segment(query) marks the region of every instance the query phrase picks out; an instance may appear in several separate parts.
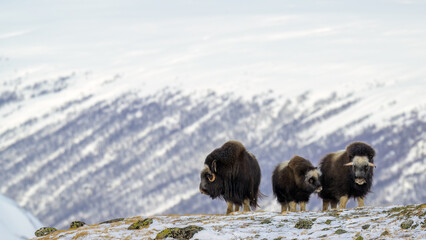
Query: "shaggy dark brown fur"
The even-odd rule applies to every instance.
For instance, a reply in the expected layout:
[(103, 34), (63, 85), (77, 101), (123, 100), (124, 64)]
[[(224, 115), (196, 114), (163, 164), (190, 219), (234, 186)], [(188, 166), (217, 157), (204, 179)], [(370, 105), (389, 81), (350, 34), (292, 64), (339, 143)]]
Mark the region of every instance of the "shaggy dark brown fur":
[[(259, 188), (261, 177), (261, 173), (259, 165), (254, 155), (246, 151), (242, 143), (235, 141), (228, 141), (222, 146), (216, 149), (207, 156), (204, 163), (205, 167), (201, 173), (200, 192), (209, 196), (214, 199), (218, 197), (224, 199), (228, 204), (227, 214), (233, 211), (238, 211), (240, 207), (244, 204), (244, 211), (250, 211), (250, 205), (254, 210), (258, 205), (258, 198), (261, 194)], [(235, 209), (232, 208), (234, 204)]]
[(306, 205), (312, 193), (321, 191), (321, 185), (319, 180), (320, 174), (317, 168), (312, 165), (310, 161), (299, 156), (295, 156), (289, 161), (283, 162), (276, 167), (273, 173), (272, 178), (273, 192), (282, 207), (282, 213), (288, 210), (292, 211), (296, 211), (296, 205), (299, 204), (301, 212), (306, 210)]
[(369, 192), (372, 185), (373, 178), (373, 174), (375, 150), (367, 144), (362, 142), (353, 142), (346, 147), (346, 150), (334, 153), (327, 154), (320, 162), (320, 168), (322, 173), (321, 180), (323, 188), (319, 195), (323, 200), (323, 210), (327, 210), (329, 205), (331, 204), (331, 208), (336, 208), (338, 202), (341, 209), (346, 208), (346, 205), (349, 198), (357, 198), (359, 208), (360, 207), (364, 206), (364, 198)]

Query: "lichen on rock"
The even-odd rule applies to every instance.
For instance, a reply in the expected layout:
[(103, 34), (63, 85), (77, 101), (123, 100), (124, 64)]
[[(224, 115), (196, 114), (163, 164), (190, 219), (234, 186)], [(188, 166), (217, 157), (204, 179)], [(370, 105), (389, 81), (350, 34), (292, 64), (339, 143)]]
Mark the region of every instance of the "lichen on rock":
[(39, 229), (35, 232), (35, 236), (39, 237), (48, 235), (49, 234), (58, 230), (56, 228), (48, 227), (43, 227)]
[(342, 229), (339, 229), (335, 231), (335, 234), (340, 234), (338, 235), (342, 234), (347, 233), (347, 231)]
[(314, 222), (308, 219), (307, 220), (303, 219), (299, 219), (295, 226), (293, 227), (300, 229), (310, 229), (312, 227), (313, 223)]
[(73, 221), (70, 225), (70, 229), (73, 229), (81, 227), (85, 225), (86, 225), (86, 223), (81, 221)]
[(153, 223), (153, 219), (147, 218), (143, 220), (140, 220), (132, 224), (128, 227), (128, 230), (134, 230), (144, 228), (150, 227), (148, 226)]
[(388, 230), (387, 229), (383, 232), (382, 232), (380, 236), (382, 237), (387, 236), (391, 235), (390, 234)]
[(402, 229), (406, 229), (410, 228), (413, 224), (415, 222), (412, 220), (405, 220), (407, 221), (403, 221), (400, 226), (401, 226)]
[(175, 238), (176, 239), (190, 239), (197, 233), (202, 230), (204, 230), (204, 228), (193, 225), (191, 225), (184, 228), (168, 228), (158, 233), (155, 239)]

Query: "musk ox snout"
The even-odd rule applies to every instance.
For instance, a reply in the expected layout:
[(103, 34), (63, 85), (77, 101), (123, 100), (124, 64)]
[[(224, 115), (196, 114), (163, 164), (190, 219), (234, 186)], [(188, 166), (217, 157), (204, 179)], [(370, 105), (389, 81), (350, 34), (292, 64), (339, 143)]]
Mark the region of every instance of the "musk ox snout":
[(321, 173), (320, 172), (318, 169), (314, 168), (314, 169), (308, 171), (305, 176), (305, 186), (308, 191), (309, 188), (309, 191), (318, 193), (319, 192), (322, 190), (322, 186), (320, 180)]
[(199, 187), (200, 193), (205, 194), (203, 195), (208, 195), (207, 191), (206, 186), (203, 185), (203, 183), (200, 183)]
[(314, 192), (317, 193), (321, 192), (322, 190), (322, 186), (319, 186), (319, 188), (318, 186)]
[(366, 183), (367, 182), (365, 178), (355, 178), (355, 183), (359, 185), (362, 185)]

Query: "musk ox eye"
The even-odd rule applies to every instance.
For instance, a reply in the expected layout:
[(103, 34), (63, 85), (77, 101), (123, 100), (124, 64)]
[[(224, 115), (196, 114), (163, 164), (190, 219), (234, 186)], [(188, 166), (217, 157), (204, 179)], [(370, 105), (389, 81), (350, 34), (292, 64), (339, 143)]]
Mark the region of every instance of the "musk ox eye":
[(309, 181), (310, 184), (313, 184), (314, 183), (314, 179), (312, 178), (310, 178)]
[(207, 177), (210, 182), (214, 182), (215, 180), (215, 175), (213, 172), (212, 174), (208, 174)]
[(368, 170), (368, 166), (365, 166), (364, 169), (366, 172)]

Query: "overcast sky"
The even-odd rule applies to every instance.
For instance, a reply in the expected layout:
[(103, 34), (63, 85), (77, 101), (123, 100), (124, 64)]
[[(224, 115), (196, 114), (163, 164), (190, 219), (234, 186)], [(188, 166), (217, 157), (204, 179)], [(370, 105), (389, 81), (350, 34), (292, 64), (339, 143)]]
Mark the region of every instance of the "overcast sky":
[(201, 87), (230, 90), (241, 89), (252, 92), (268, 89), (284, 92), (302, 91), (311, 88), (322, 88), (332, 85), (346, 83), (352, 88), (355, 83), (401, 81), (413, 84), (426, 84), (426, 1), (415, 0), (371, 1), (206, 1), (197, 0), (174, 1), (62, 1), (54, 0), (32, 1), (0, 1), (0, 81), (8, 81), (17, 77), (34, 78), (52, 77), (73, 72), (80, 73), (90, 72), (93, 80), (118, 75), (125, 81), (152, 87), (175, 85), (183, 87)]

